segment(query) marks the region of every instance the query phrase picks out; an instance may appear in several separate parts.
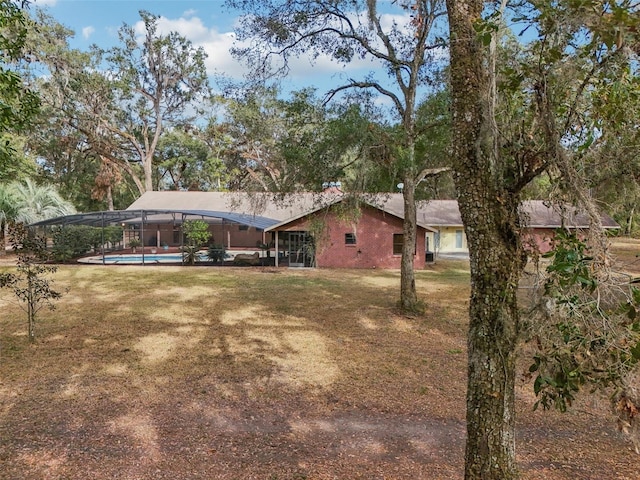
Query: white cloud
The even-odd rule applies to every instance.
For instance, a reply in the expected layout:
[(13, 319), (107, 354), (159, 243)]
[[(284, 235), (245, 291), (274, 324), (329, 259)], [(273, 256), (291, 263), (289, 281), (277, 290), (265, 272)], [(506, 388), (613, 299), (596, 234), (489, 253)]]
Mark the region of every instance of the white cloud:
[[(197, 47), (202, 47), (207, 54), (206, 65), (209, 74), (221, 74), (238, 79), (242, 78), (247, 72), (246, 68), (242, 62), (234, 58), (230, 52), (232, 46), (241, 47), (232, 31), (222, 32), (215, 28), (208, 28), (199, 17), (184, 18), (192, 11), (187, 11), (181, 18), (171, 19), (160, 16), (158, 23), (158, 31), (165, 34), (174, 31), (188, 39)], [(356, 59), (347, 67), (336, 62), (326, 55), (322, 55), (314, 59), (306, 57), (291, 59), (290, 64), (291, 68), (290, 77), (300, 80), (309, 80), (320, 75), (328, 75), (342, 73), (346, 68), (350, 70), (358, 68), (375, 68), (374, 64), (368, 59)], [(144, 35), (144, 23), (140, 21), (134, 25), (135, 32), (140, 36)]]
[(95, 31), (95, 28), (92, 26), (89, 26), (82, 28), (82, 35), (84, 39), (88, 39)]
[(33, 0), (33, 4), (34, 4), (40, 7), (45, 6), (54, 6), (57, 4), (57, 0)]
[[(241, 78), (245, 72), (244, 67), (231, 56), (230, 51), (235, 39), (233, 32), (221, 32), (215, 28), (207, 28), (199, 17), (184, 18), (189, 11), (177, 19), (169, 19), (161, 16), (158, 21), (158, 32), (164, 34), (174, 31), (188, 39), (197, 47), (202, 47), (208, 55), (205, 64), (210, 75), (223, 73), (234, 78)], [(140, 21), (134, 25), (135, 32), (141, 36), (145, 33), (144, 23)]]
[[(246, 66), (230, 54), (231, 47), (243, 47), (241, 43), (237, 41), (233, 31), (221, 31), (215, 27), (208, 27), (196, 14), (195, 10), (186, 10), (180, 18), (172, 19), (162, 16), (158, 19), (158, 32), (164, 34), (174, 31), (188, 39), (197, 47), (202, 47), (208, 55), (205, 63), (209, 75), (222, 74), (232, 78), (241, 79), (247, 72)], [(352, 76), (359, 78), (364, 73), (372, 71), (380, 71), (382, 66), (380, 62), (369, 57), (362, 58), (354, 57), (350, 63), (346, 65), (337, 62), (327, 55), (319, 55), (316, 59), (309, 56), (290, 59), (290, 80), (304, 84), (340, 84)], [(381, 22), (385, 31), (389, 31), (395, 23), (403, 32), (408, 28), (411, 18), (407, 15), (387, 15), (382, 15)], [(134, 26), (135, 32), (141, 36), (145, 33), (143, 21), (139, 21)], [(353, 20), (357, 23), (362, 20), (354, 16)]]

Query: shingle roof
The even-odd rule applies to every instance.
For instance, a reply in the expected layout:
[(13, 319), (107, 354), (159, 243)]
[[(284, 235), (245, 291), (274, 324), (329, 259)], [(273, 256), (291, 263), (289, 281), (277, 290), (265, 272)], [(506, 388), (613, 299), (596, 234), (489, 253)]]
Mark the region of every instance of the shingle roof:
[[(531, 228), (559, 228), (563, 227), (574, 228), (589, 228), (589, 217), (572, 205), (565, 205), (539, 200), (523, 201), (521, 209), (524, 224)], [(453, 200), (433, 200), (418, 206), (418, 215), (423, 217), (433, 227), (462, 226), (463, 224), (457, 201)], [(618, 223), (606, 214), (601, 213), (601, 220), (604, 228), (619, 228)]]
[[(152, 191), (144, 194), (125, 210), (112, 212), (95, 212), (59, 217), (34, 224), (39, 225), (60, 225), (79, 224), (99, 226), (104, 224), (134, 221), (144, 214), (149, 221), (154, 215), (159, 221), (162, 216), (174, 218), (177, 214), (223, 219), (268, 230), (295, 220), (341, 200), (346, 195), (338, 191), (323, 193), (302, 193), (283, 195), (267, 193), (215, 192)], [(537, 228), (557, 228), (562, 227), (585, 228), (589, 226), (588, 217), (569, 205), (561, 208), (540, 200), (525, 201), (522, 208), (526, 225)], [(422, 228), (463, 226), (457, 200), (432, 200), (417, 203), (417, 222)], [(367, 204), (399, 218), (404, 219), (403, 194), (365, 194), (361, 200)], [(618, 224), (608, 215), (602, 214), (602, 223), (605, 228), (619, 228)]]
[[(588, 215), (584, 212), (579, 210), (574, 206), (563, 204), (553, 204), (545, 201), (537, 200), (524, 201), (522, 207), (525, 224), (532, 228), (559, 228), (563, 227), (574, 228), (589, 228), (590, 224)], [(621, 228), (608, 214), (601, 213), (601, 221), (604, 228)]]
[(308, 211), (312, 210), (314, 206), (322, 203), (327, 197), (321, 194), (307, 193), (284, 195), (266, 193), (212, 192), (154, 191), (145, 193), (126, 210), (164, 209), (184, 212), (189, 211), (224, 213), (231, 216), (236, 215), (240, 223), (259, 217), (274, 224)]

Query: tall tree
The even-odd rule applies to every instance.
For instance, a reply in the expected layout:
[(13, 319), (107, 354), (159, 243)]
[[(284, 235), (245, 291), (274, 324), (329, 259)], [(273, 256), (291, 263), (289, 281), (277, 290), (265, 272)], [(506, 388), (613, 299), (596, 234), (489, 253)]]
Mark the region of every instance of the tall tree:
[(14, 199), (12, 197), (8, 184), (4, 184), (0, 183), (0, 255), (6, 255), (6, 246), (7, 230), (9, 222), (14, 220), (17, 214), (17, 211)]
[[(143, 170), (143, 186), (140, 193), (153, 189), (154, 166), (153, 161), (156, 148), (165, 128), (189, 123), (193, 120), (200, 105), (209, 98), (208, 79), (204, 63), (206, 55), (203, 48), (194, 48), (190, 42), (175, 32), (161, 34), (158, 30), (158, 17), (142, 10), (140, 14), (145, 28), (140, 40), (134, 27), (124, 25), (119, 32), (121, 46), (99, 53), (111, 75), (110, 83), (114, 91), (114, 99), (110, 109), (103, 114), (95, 124), (94, 135), (108, 134), (115, 137), (128, 148)], [(114, 159), (119, 165), (129, 161), (124, 157)], [(110, 152), (99, 152), (109, 159)]]
[[(17, 71), (17, 66), (24, 59), (25, 53), (24, 49), (28, 32), (27, 19), (24, 9), (28, 3), (8, 0), (0, 0), (0, 181), (16, 180), (20, 173), (24, 174), (26, 169), (21, 166), (28, 165), (23, 156), (16, 151), (15, 133), (23, 131), (38, 112), (40, 104), (39, 96), (27, 86), (24, 80)], [(0, 255), (5, 255), (5, 236), (7, 224), (17, 213), (9, 187), (5, 184), (0, 184)]]
[[(471, 279), (470, 322), (468, 345), (467, 435), (465, 479), (516, 479), (514, 390), (516, 349), (520, 327), (516, 296), (518, 281), (526, 260), (521, 241), (519, 207), (523, 187), (546, 169), (590, 214), (593, 232), (598, 230), (600, 217), (581, 185), (580, 165), (596, 131), (592, 122), (581, 123), (595, 111), (589, 108), (587, 93), (602, 81), (616, 76), (615, 63), (633, 54), (633, 49), (624, 47), (634, 29), (630, 5), (606, 2), (544, 2), (524, 5), (519, 14), (525, 13), (535, 37), (528, 47), (532, 56), (515, 68), (500, 70), (497, 41), (506, 1), (495, 10), (481, 0), (447, 0), (451, 48), (451, 85), (454, 145), (453, 152), (454, 176), (470, 252)], [(519, 135), (506, 139), (497, 114), (501, 92), (511, 96), (523, 114)], [(612, 12), (622, 22), (615, 30), (607, 21)]]
[(416, 109), (420, 87), (436, 83), (438, 70), (442, 63), (440, 50), (444, 45), (438, 34), (439, 21), (445, 14), (443, 2), (439, 0), (402, 0), (385, 5), (389, 9), (395, 9), (396, 18), (388, 12), (378, 12), (376, 0), (285, 0), (277, 3), (267, 0), (228, 0), (228, 4), (246, 13), (243, 18), (240, 39), (253, 39), (250, 47), (237, 50), (236, 54), (250, 61), (254, 72), (261, 74), (288, 72), (290, 59), (302, 53), (327, 56), (338, 62), (347, 64), (357, 58), (367, 58), (380, 63), (388, 75), (385, 79), (366, 74), (359, 80), (351, 79), (328, 92), (331, 97), (347, 90), (360, 89), (371, 90), (389, 100), (402, 127), (402, 138), (394, 160), (400, 168), (403, 186), (404, 208), (404, 234), (401, 282), (401, 308), (410, 311), (419, 307), (415, 285), (413, 264), (417, 230), (415, 196), (416, 187), (430, 172), (427, 161), (416, 155), (416, 139), (421, 133), (416, 127)]
[(256, 87), (227, 100), (226, 107), (225, 132), (231, 141), (225, 154), (228, 170), (233, 173), (230, 188), (260, 191), (288, 193), (319, 185), (337, 170), (344, 152), (337, 152), (336, 137), (328, 130), (337, 117), (325, 107), (312, 90), (292, 92), (288, 99), (279, 98), (276, 88)]
[[(208, 79), (204, 63), (206, 54), (202, 48), (196, 48), (186, 39), (175, 32), (164, 34), (159, 31), (159, 18), (142, 10), (140, 27), (125, 25), (119, 31), (120, 46), (105, 51), (95, 47), (89, 53), (70, 50), (66, 39), (71, 33), (41, 13), (37, 20), (44, 27), (33, 32), (33, 56), (35, 61), (48, 70), (49, 75), (40, 80), (51, 118), (58, 118), (56, 125), (65, 127), (65, 137), (75, 142), (74, 135), (79, 134), (79, 147), (89, 151), (99, 165), (98, 172), (111, 172), (116, 168), (134, 183), (139, 193), (154, 189), (157, 174), (154, 163), (155, 152), (166, 129), (190, 124), (197, 115), (199, 108), (209, 100)], [(96, 186), (99, 191), (107, 177), (103, 176)], [(118, 180), (117, 176), (111, 175), (112, 180)]]
[(0, 178), (8, 178), (7, 172), (15, 169), (15, 149), (8, 134), (22, 131), (28, 126), (31, 119), (38, 111), (40, 103), (38, 96), (24, 81), (17, 70), (17, 66), (24, 58), (24, 48), (28, 30), (27, 25), (27, 16), (23, 9), (28, 3), (9, 0), (0, 0), (0, 140)]
[(621, 62), (617, 62), (616, 68), (619, 72), (616, 76), (599, 84), (589, 93), (592, 99), (593, 109), (597, 114), (596, 118), (599, 134), (588, 139), (594, 146), (586, 156), (584, 170), (588, 175), (596, 197), (606, 204), (627, 235), (637, 235), (640, 225), (640, 211), (637, 206), (640, 199), (640, 150), (636, 147), (640, 142), (640, 131), (637, 126), (640, 116), (640, 78), (633, 69)]
[(95, 180), (100, 167), (100, 159), (87, 142), (85, 135), (76, 128), (73, 120), (79, 116), (76, 109), (80, 88), (90, 89), (93, 85), (75, 81), (85, 67), (90, 71), (90, 55), (70, 48), (67, 40), (74, 33), (37, 8), (29, 21), (29, 29), (25, 42), (25, 50), (28, 61), (22, 66), (24, 74), (39, 93), (41, 100), (40, 114), (35, 116), (25, 137), (24, 149), (37, 159), (37, 167), (30, 177), (38, 177), (40, 183), (53, 183), (62, 189), (68, 197), (81, 209), (92, 211), (100, 208), (101, 204), (90, 197), (95, 185)]

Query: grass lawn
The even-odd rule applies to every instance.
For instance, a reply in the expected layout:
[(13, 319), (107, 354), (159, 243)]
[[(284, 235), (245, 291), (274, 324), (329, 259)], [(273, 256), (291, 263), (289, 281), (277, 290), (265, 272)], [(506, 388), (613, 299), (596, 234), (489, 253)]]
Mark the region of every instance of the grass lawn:
[[(464, 456), (468, 263), (442, 262), (417, 273), (417, 287), (428, 308), (424, 317), (409, 318), (398, 315), (394, 308), (399, 288), (399, 271), (312, 270), (232, 268), (62, 266), (55, 276), (55, 287), (68, 290), (53, 312), (41, 310), (35, 345), (27, 342), (24, 315), (6, 290), (0, 293), (0, 479), (461, 479)], [(567, 414), (531, 411), (534, 400), (529, 382), (521, 381), (518, 387), (518, 457), (524, 479), (639, 479), (640, 463), (630, 444), (618, 433), (604, 401), (588, 396)]]

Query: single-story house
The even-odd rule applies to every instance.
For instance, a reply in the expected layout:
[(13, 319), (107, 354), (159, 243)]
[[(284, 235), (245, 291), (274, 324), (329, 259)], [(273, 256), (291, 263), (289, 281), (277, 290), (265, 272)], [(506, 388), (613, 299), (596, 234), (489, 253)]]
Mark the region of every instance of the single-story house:
[[(198, 218), (208, 223), (212, 236), (211, 243), (224, 245), (227, 250), (255, 251), (273, 258), (276, 265), (357, 268), (399, 268), (403, 243), (403, 199), (401, 194), (381, 194), (364, 196), (358, 200), (359, 209), (355, 210), (349, 206), (353, 199), (336, 188), (329, 188), (323, 192), (282, 195), (261, 193), (158, 191), (146, 192), (124, 211), (77, 214), (41, 222), (36, 225), (65, 225), (84, 224), (96, 226), (118, 224), (124, 227), (123, 242), (125, 249), (132, 239), (140, 240), (143, 245), (158, 248), (183, 246), (182, 223)], [(431, 259), (441, 253), (468, 253), (466, 237), (456, 200), (433, 200), (417, 203), (417, 234), (414, 259), (416, 268), (423, 268), (427, 258)], [(522, 204), (523, 216), (533, 242), (543, 251), (547, 250), (555, 229), (562, 227), (579, 229), (588, 228), (588, 219), (571, 208), (556, 208), (543, 201), (529, 201)], [(620, 228), (610, 217), (602, 215), (604, 228)]]
[[(213, 243), (223, 244), (227, 249), (257, 249), (261, 245), (268, 245), (277, 265), (358, 268), (399, 268), (403, 241), (403, 214), (402, 197), (397, 195), (380, 195), (363, 198), (357, 215), (342, 203), (349, 197), (336, 189), (317, 194), (309, 193), (278, 196), (261, 193), (183, 192), (173, 191), (147, 192), (126, 209), (133, 212), (142, 211), (165, 212), (146, 215), (144, 223), (137, 217), (122, 222), (129, 228), (127, 234), (141, 240), (145, 246), (181, 245), (181, 225), (185, 220), (200, 219), (209, 223)], [(414, 261), (417, 269), (425, 265), (426, 235), (432, 229), (419, 219)]]
[[(528, 247), (543, 253), (551, 250), (551, 243), (557, 229), (562, 228), (570, 230), (585, 230), (590, 228), (589, 218), (586, 214), (569, 205), (554, 204), (543, 200), (529, 200), (523, 202), (521, 207), (522, 217), (526, 233), (524, 240)], [(464, 227), (458, 205), (456, 200), (433, 200), (418, 206), (418, 216), (424, 219), (429, 219), (428, 224), (435, 232), (427, 234), (427, 251), (431, 249), (438, 253), (468, 253), (468, 249)], [(601, 221), (604, 229), (615, 230), (621, 228), (611, 217), (605, 214), (601, 214)]]

